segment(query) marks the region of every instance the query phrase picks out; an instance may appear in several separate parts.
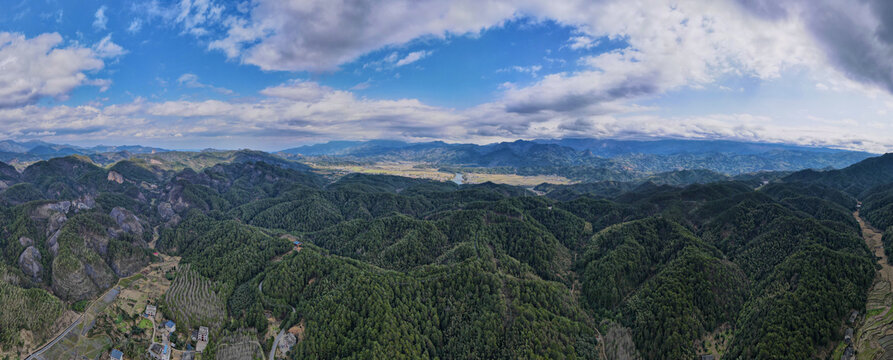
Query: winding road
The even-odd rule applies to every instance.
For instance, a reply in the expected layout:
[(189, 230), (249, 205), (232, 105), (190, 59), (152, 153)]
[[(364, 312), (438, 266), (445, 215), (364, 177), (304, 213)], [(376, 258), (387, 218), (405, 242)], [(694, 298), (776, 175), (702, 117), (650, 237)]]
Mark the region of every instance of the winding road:
[(277, 335), (272, 345), (269, 356), (268, 360), (273, 360), (275, 356), (276, 351), (278, 344), (285, 332), (283, 328)]

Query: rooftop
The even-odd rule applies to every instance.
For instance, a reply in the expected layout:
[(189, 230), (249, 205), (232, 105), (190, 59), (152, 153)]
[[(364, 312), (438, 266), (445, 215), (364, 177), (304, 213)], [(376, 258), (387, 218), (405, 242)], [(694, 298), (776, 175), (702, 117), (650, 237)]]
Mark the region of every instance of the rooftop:
[(125, 355), (120, 350), (114, 349), (110, 351), (110, 357), (113, 359), (123, 359), (123, 355)]

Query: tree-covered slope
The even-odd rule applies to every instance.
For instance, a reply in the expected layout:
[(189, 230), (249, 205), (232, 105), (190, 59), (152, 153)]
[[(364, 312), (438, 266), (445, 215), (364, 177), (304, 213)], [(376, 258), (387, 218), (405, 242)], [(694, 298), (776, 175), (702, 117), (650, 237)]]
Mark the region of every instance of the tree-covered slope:
[[(842, 339), (843, 317), (851, 310), (863, 310), (874, 273), (873, 258), (852, 215), (860, 195), (865, 218), (882, 227), (893, 199), (882, 186), (859, 195), (815, 172), (764, 184), (760, 177), (727, 181), (709, 172), (675, 172), (662, 175), (663, 180), (536, 187), (545, 197), (523, 188), (489, 183), (466, 185), (390, 176), (361, 175), (327, 176), (257, 152), (205, 153), (192, 159), (180, 153), (151, 154), (101, 167), (80, 156), (39, 162), (20, 173), (5, 174), (9, 186), (0, 191), (0, 254), (4, 294), (35, 298), (35, 310), (50, 314), (33, 324), (0, 316), (10, 326), (45, 327), (56, 310), (77, 301), (94, 298), (121, 278), (140, 270), (159, 252), (181, 259), (162, 311), (187, 325), (212, 324), (214, 336), (239, 333), (269, 351), (272, 325), (301, 334), (289, 358), (596, 358), (616, 356), (605, 344), (623, 343), (645, 358), (693, 358), (705, 352), (702, 342), (711, 336), (727, 339), (716, 354), (726, 359), (775, 358), (810, 358)], [(523, 161), (549, 158), (567, 151), (552, 145), (519, 143), (489, 148), (495, 154), (476, 160), (499, 165), (528, 151), (539, 155)], [(15, 332), (2, 332), (6, 344), (19, 341)], [(696, 178), (710, 179), (711, 183), (679, 186)]]

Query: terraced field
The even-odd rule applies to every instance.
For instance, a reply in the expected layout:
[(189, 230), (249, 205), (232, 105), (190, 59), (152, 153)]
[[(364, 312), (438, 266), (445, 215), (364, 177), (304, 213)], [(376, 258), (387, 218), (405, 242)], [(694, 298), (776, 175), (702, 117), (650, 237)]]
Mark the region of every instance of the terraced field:
[(862, 229), (863, 236), (868, 246), (878, 259), (878, 263), (881, 267), (877, 274), (869, 294), (866, 306), (867, 312), (862, 324), (856, 331), (855, 342), (857, 359), (889, 359), (893, 360), (893, 312), (891, 308), (893, 304), (893, 268), (888, 264), (881, 240), (882, 234), (865, 223), (859, 216), (858, 212), (854, 214)]
[(260, 345), (252, 334), (248, 332), (240, 332), (239, 334), (226, 336), (217, 347), (216, 360), (232, 360), (255, 359), (264, 359)]
[(168, 291), (165, 295), (164, 300), (167, 306), (173, 313), (174, 321), (190, 328), (199, 326), (219, 327), (225, 315), (224, 301), (213, 291), (213, 282), (190, 269), (188, 265), (184, 265)]

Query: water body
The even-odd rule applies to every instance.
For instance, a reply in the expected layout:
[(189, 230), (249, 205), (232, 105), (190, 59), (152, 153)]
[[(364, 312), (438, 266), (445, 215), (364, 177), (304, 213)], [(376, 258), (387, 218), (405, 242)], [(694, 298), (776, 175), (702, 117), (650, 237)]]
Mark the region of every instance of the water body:
[(464, 180), (463, 175), (460, 173), (456, 173), (452, 181), (459, 185), (462, 185)]

